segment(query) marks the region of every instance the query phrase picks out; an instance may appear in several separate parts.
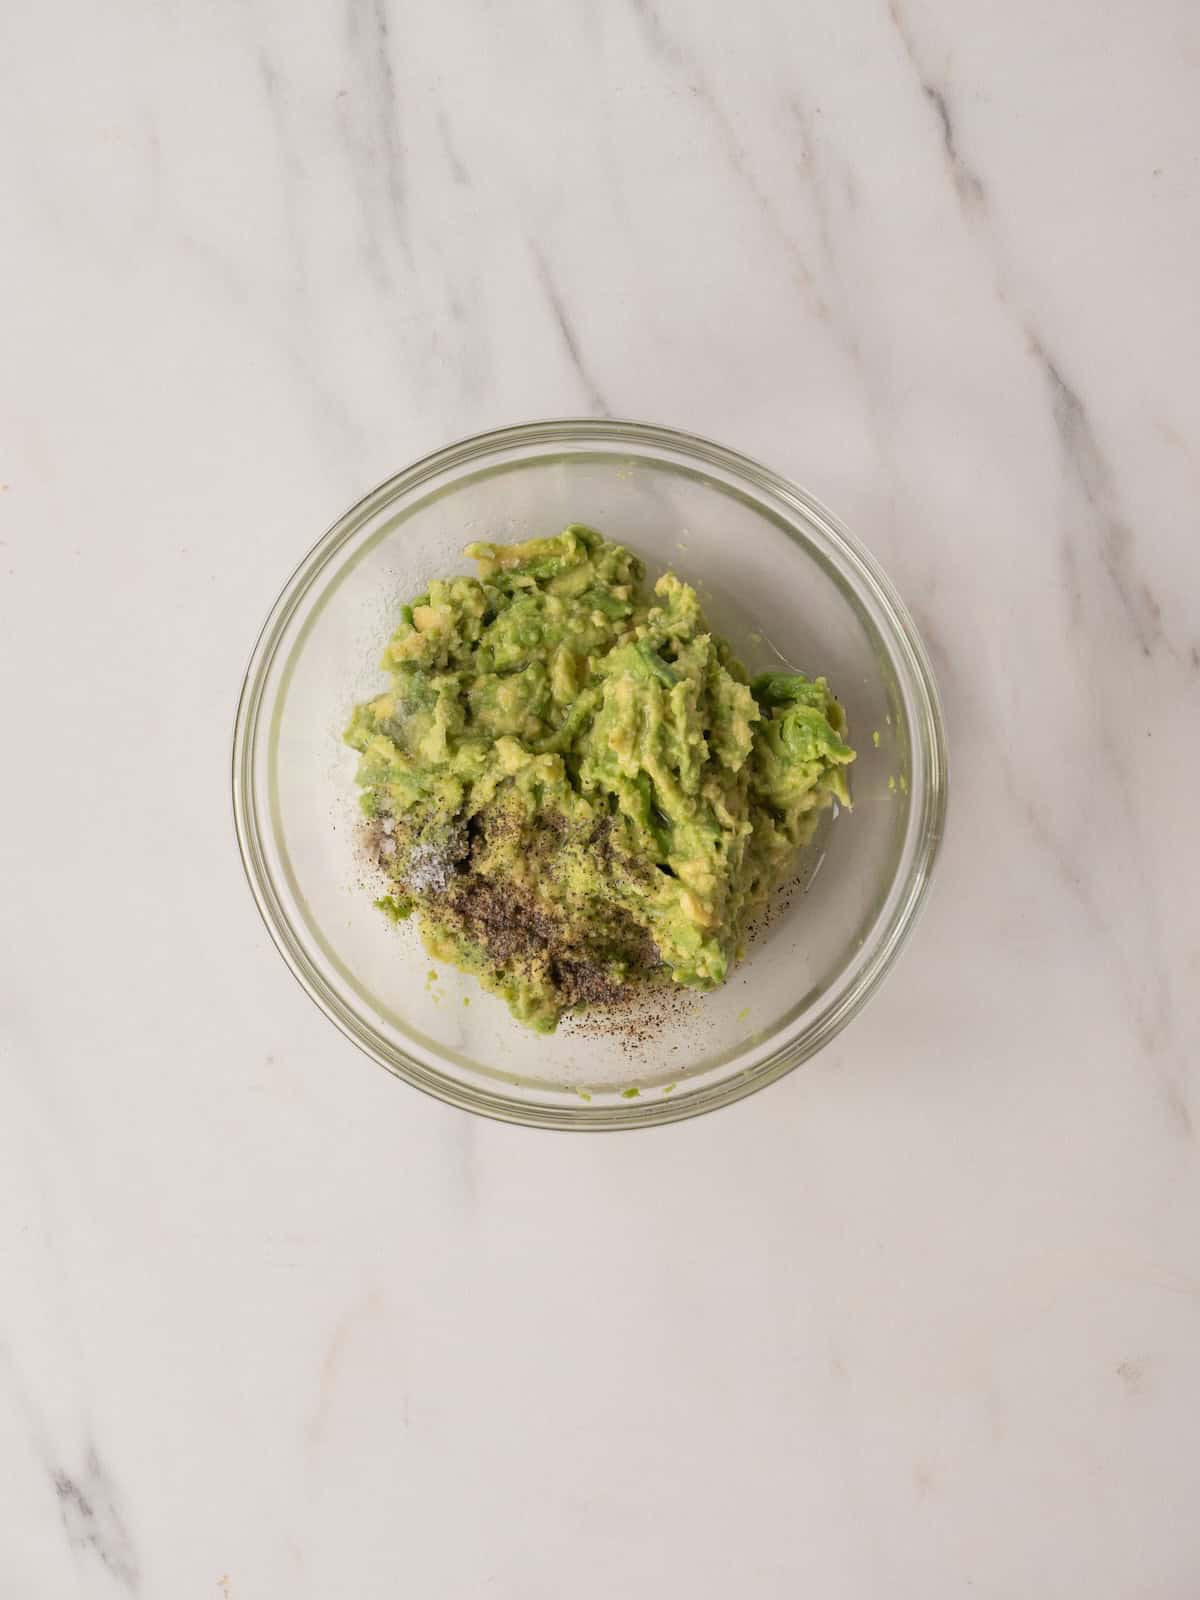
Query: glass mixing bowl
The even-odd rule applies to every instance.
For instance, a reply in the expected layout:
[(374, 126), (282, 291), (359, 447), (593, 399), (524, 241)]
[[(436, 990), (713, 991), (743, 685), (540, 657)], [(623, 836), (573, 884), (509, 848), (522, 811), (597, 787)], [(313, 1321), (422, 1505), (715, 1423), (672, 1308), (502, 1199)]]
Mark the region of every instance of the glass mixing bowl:
[[(612, 421), (553, 421), (506, 428), (446, 447), (381, 484), (333, 524), (286, 583), (257, 641), (241, 694), (232, 759), (236, 831), (250, 885), (273, 940), (310, 997), (347, 1036), (397, 1076), (461, 1108), (531, 1125), (606, 1130), (665, 1122), (724, 1105), (778, 1078), (829, 1041), (866, 1001), (893, 963), (925, 895), (943, 827), (947, 777), (942, 717), (925, 650), (897, 594), (871, 558), (819, 503), (774, 473), (721, 446), (665, 428)], [(461, 553), (468, 541), (549, 536), (573, 521), (590, 524), (644, 556), (650, 581), (669, 566), (697, 586), (714, 629), (727, 636), (751, 673), (781, 665), (827, 676), (846, 709), (858, 760), (850, 770), (854, 810), (826, 816), (795, 877), (724, 988), (702, 997), (683, 993), (664, 1024), (630, 1028), (566, 1023), (552, 1036), (537, 1036), (512, 1020), (502, 1002), (424, 953), (413, 921), (395, 927), (371, 903), (382, 886), (363, 846), (354, 780), (356, 757), (340, 740), (354, 703), (384, 686), (378, 662), (404, 603), (445, 572), (473, 570)]]

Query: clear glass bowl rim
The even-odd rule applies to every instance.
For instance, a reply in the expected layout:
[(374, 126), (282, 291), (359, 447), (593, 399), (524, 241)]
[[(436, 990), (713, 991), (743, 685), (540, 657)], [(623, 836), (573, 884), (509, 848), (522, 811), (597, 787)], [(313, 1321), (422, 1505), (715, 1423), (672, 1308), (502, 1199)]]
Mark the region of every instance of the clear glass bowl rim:
[[(947, 759), (943, 712), (927, 652), (909, 612), (875, 559), (821, 502), (802, 488), (749, 457), (703, 437), (660, 425), (615, 419), (562, 418), (510, 425), (461, 439), (424, 456), (378, 484), (337, 518), (294, 569), (274, 602), (252, 650), (239, 697), (232, 750), (232, 794), (235, 831), (247, 882), (269, 935), (303, 989), (338, 1029), (375, 1061), (410, 1084), (458, 1108), (526, 1126), (595, 1131), (660, 1125), (692, 1117), (739, 1100), (778, 1079), (822, 1048), (858, 1013), (892, 968), (924, 904), (944, 833), (947, 798)], [(470, 1087), (435, 1074), (397, 1048), (381, 1051), (327, 984), (283, 909), (264, 856), (256, 794), (254, 752), (264, 693), (275, 655), (295, 611), (327, 565), (370, 517), (436, 476), (462, 468), (487, 456), (557, 444), (658, 449), (722, 471), (783, 503), (819, 529), (888, 622), (888, 650), (908, 679), (915, 705), (912, 734), (924, 754), (925, 781), (914, 786), (910, 804), (921, 807), (901, 891), (889, 918), (874, 930), (871, 950), (856, 979), (828, 1008), (818, 1009), (802, 1032), (748, 1072), (677, 1099), (623, 1101), (618, 1105), (541, 1106), (508, 1098), (495, 1089)]]

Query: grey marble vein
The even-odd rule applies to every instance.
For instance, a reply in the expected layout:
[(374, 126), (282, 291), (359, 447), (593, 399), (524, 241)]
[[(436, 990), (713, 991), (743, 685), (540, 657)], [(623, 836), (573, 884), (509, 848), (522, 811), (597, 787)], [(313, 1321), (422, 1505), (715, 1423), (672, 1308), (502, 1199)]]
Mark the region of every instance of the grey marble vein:
[(667, 29), (652, 0), (629, 0), (652, 52), (664, 63), (684, 75), (690, 94), (715, 129), (724, 160), (751, 198), (770, 232), (786, 254), (794, 281), (807, 295), (814, 313), (823, 320), (828, 317), (828, 306), (820, 292), (804, 251), (781, 208), (756, 175), (735, 125), (708, 75), (697, 60), (688, 56)]
[(793, 161), (793, 171), (811, 194), (821, 255), (829, 288), (822, 300), (825, 319), (835, 340), (850, 361), (863, 394), (866, 419), (884, 463), (890, 467), (889, 446), (881, 423), (880, 410), (863, 354), (857, 318), (846, 291), (838, 233), (838, 203), (842, 202), (847, 217), (852, 219), (858, 203), (857, 181), (851, 163), (824, 148), (818, 139), (815, 120), (807, 103), (793, 86), (784, 101), (787, 119), (800, 142), (800, 151)]
[(288, 117), (282, 81), (277, 66), (265, 49), (259, 49), (258, 66), (274, 134), (279, 174), (281, 204), (284, 216), (288, 244), (286, 268), (297, 292), (303, 294), (307, 288), (307, 239), (300, 215), (298, 194), (304, 175), (295, 132)]
[[(1174, 1134), (1189, 1140), (1194, 1136), (1189, 1061), (1177, 1037), (1173, 985), (1154, 903), (1144, 896), (1135, 901), (1132, 895), (1123, 921), (1115, 923), (1099, 882), (1095, 857), (1079, 834), (1058, 822), (1043, 799), (1028, 790), (1015, 766), (1003, 760), (1001, 766), (1010, 800), (1022, 822), (1025, 835), (1050, 863), (1056, 876), (1083, 912), (1092, 945), (1105, 952), (1105, 959), (1123, 996), (1131, 1037), (1160, 1092), (1161, 1103)], [(1137, 819), (1128, 819), (1131, 877), (1142, 890), (1147, 869), (1136, 833)], [(1122, 790), (1125, 776), (1119, 752), (1109, 747), (1104, 751), (1110, 789)], [(1128, 940), (1121, 934), (1132, 931)]]
[(81, 1471), (72, 1474), (60, 1468), (53, 1472), (52, 1479), (66, 1536), (75, 1552), (94, 1557), (121, 1584), (132, 1593), (140, 1592), (141, 1575), (134, 1547), (120, 1510), (118, 1493), (94, 1446), (89, 1444), (85, 1452)]
[(813, 196), (818, 235), (826, 269), (837, 282), (837, 254), (835, 248), (829, 195), (818, 164), (816, 152), (816, 137), (812, 117), (807, 106), (794, 88), (786, 97), (786, 109), (794, 131), (800, 141), (800, 151), (793, 159), (793, 169), (800, 181), (810, 189)]
[[(1124, 613), (1133, 636), (1142, 654), (1150, 658), (1158, 647), (1169, 644), (1164, 635), (1161, 604), (1138, 566), (1134, 532), (1119, 506), (1112, 469), (1098, 441), (1095, 430), (1079, 393), (1066, 379), (1034, 329), (1026, 327), (1027, 343), (1047, 382), (1054, 421), (1064, 459), (1091, 514), (1101, 564)], [(1074, 550), (1068, 560), (1073, 570), (1078, 563)]]
[[(351, 14), (351, 40), (361, 45), (361, 55), (374, 96), (374, 112), (384, 166), (385, 187), (392, 206), (398, 237), (407, 245), (407, 200), (404, 177), (404, 152), (400, 123), (401, 107), (391, 56), (391, 42), (387, 0), (353, 0)], [(361, 14), (366, 16), (366, 26), (361, 26), (358, 21)]]
[(133, 1595), (140, 1591), (141, 1575), (140, 1560), (121, 1505), (122, 1495), (91, 1437), (85, 1433), (81, 1465), (77, 1470), (69, 1469), (25, 1377), (8, 1345), (0, 1340), (0, 1371), (7, 1371), (11, 1393), (24, 1420), (26, 1438), (57, 1503), (64, 1534), (76, 1560), (93, 1559)]
[[(985, 239), (991, 254), (997, 294), (1015, 317), (1047, 385), (1054, 424), (1065, 465), (1085, 503), (1095, 538), (1090, 543), (1124, 614), (1133, 639), (1143, 655), (1150, 658), (1161, 647), (1172, 657), (1179, 654), (1165, 634), (1161, 602), (1139, 565), (1134, 531), (1119, 502), (1115, 471), (1101, 447), (1092, 420), (1077, 389), (1068, 382), (1029, 313), (1020, 310), (986, 213), (986, 190), (980, 174), (964, 159), (944, 84), (927, 75), (898, 0), (889, 0), (889, 14), (920, 88), (937, 115), (947, 167), (969, 225)], [(1064, 530), (1064, 567), (1070, 576), (1069, 592), (1072, 615), (1078, 620), (1081, 551), (1069, 547), (1073, 535)]]
[(452, 179), (457, 186), (469, 187), (471, 182), (470, 174), (461, 156), (451, 128), (449, 119), (444, 106), (439, 105), (437, 112), (437, 127)]
[[(347, 32), (351, 54), (353, 90), (339, 96), (339, 126), (351, 160), (352, 174), (362, 207), (369, 246), (376, 273), (386, 285), (391, 276), (386, 240), (394, 241), (407, 265), (412, 263), (404, 148), (401, 123), (402, 107), (391, 55), (391, 35), (386, 0), (350, 0), (347, 16)], [(363, 103), (361, 118), (354, 116), (360, 95)]]
[(608, 414), (610, 408), (585, 359), (577, 332), (555, 278), (544, 255), (531, 239), (529, 245), (543, 292), (550, 307), (559, 333), (572, 367), (587, 397), (592, 410), (600, 414)]
[(214, 286), (250, 344), (267, 347), (291, 369), (315, 409), (340, 437), (339, 453), (359, 450), (364, 435), (345, 394), (329, 384), (311, 346), (293, 336), (291, 321), (245, 277), (220, 245), (195, 233), (185, 226), (174, 226), (171, 233), (184, 261), (190, 262), (205, 282)]
[(937, 117), (945, 159), (954, 187), (965, 211), (982, 211), (986, 204), (986, 190), (981, 176), (965, 159), (960, 149), (956, 127), (951, 111), (946, 84), (935, 81), (923, 72), (905, 19), (897, 0), (889, 0), (889, 15), (915, 74), (922, 92)]

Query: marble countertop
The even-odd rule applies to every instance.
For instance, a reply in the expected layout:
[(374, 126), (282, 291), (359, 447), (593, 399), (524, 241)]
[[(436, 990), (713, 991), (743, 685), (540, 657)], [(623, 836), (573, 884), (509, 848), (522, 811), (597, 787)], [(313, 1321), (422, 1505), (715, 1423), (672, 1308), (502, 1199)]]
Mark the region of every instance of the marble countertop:
[[(1200, 776), (1200, 157), (1200, 13), (1182, 0), (1136, 5), (637, 0), (354, 0), (33, 5), (4, 17), (0, 608), (6, 735), (0, 910), (0, 1594), (24, 1600), (364, 1600), (967, 1597), (1182, 1600), (1200, 1593), (1200, 1134), (1196, 797)], [(651, 1133), (575, 1139), (490, 1124), (440, 1106), (379, 1071), (317, 1013), (272, 950), (241, 877), (227, 796), (232, 717), (250, 644), (284, 576), (325, 525), (368, 486), (444, 440), (512, 420), (577, 413), (645, 417), (721, 439), (807, 484), (873, 548), (914, 610), (938, 668), (953, 752), (951, 825), (930, 910), (885, 990), (823, 1055), (770, 1090), (719, 1114)]]

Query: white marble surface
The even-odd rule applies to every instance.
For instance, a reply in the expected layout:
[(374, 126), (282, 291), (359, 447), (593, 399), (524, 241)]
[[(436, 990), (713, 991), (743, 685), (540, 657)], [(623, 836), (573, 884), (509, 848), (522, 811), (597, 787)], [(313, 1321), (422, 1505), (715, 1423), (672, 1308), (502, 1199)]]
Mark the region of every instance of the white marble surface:
[[(18, 1600), (339, 1600), (964, 1597), (1188, 1600), (1200, 1592), (1200, 1094), (1197, 1083), (1200, 592), (1200, 13), (1185, 0), (1116, 4), (507, 0), (119, 0), (109, 7), (14, 0), (1, 21), (0, 637), (5, 704), (0, 1101), (0, 1595)], [(281, 580), (310, 541), (362, 489), (441, 441), (509, 420), (581, 412), (651, 417), (724, 439), (807, 483), (871, 544), (913, 606), (937, 660), (953, 744), (952, 818), (938, 892), (895, 977), (825, 1056), (736, 1109), (654, 1133), (581, 1139), (486, 1125), (392, 1082), (321, 1019), (272, 950), (241, 879), (226, 789), (232, 715), (250, 642)]]

